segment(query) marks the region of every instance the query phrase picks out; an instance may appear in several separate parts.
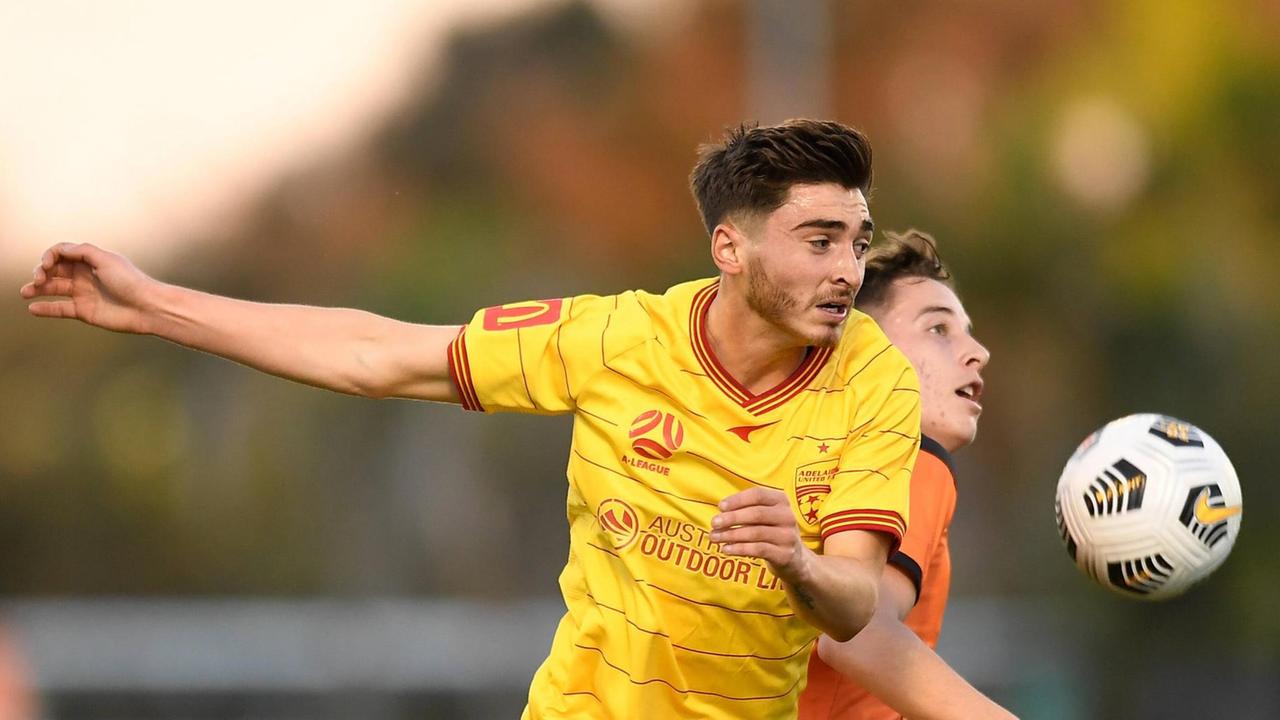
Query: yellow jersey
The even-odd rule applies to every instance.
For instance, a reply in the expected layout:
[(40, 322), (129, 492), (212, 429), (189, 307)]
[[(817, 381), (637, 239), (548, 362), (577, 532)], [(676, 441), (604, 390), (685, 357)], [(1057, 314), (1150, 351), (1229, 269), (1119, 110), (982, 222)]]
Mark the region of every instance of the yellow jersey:
[(479, 311), (449, 347), (450, 370), (465, 409), (576, 415), (567, 474), (570, 553), (559, 582), (567, 606), (548, 656), (533, 678), (524, 718), (793, 718), (817, 630), (795, 616), (782, 588), (763, 560), (722, 555), (708, 537), (719, 500), (755, 485), (778, 489), (790, 497), (805, 544), (817, 552), (832, 534), (853, 529), (888, 533), (896, 546), (906, 530), (909, 480), (919, 444), (919, 394), (916, 373), (871, 319), (853, 310), (838, 346), (811, 349), (793, 374), (770, 391), (754, 395), (735, 381), (716, 360), (705, 334), (705, 314), (719, 287), (714, 279), (677, 284), (663, 295), (635, 292), (508, 304)]

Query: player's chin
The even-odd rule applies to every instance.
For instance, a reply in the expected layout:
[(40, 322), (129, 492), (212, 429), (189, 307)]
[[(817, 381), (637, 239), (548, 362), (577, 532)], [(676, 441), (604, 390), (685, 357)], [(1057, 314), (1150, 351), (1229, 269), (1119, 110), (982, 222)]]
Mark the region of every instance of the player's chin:
[(947, 429), (946, 438), (938, 438), (939, 442), (944, 442), (952, 451), (969, 445), (976, 439), (978, 427), (977, 416), (956, 418)]
[(820, 347), (833, 347), (838, 344), (842, 336), (845, 325), (843, 319), (838, 322), (827, 321), (809, 325), (804, 334), (809, 345)]
[(832, 348), (839, 344), (841, 336), (840, 328), (837, 328), (833, 331), (822, 333), (816, 333), (810, 336), (808, 344), (815, 347)]

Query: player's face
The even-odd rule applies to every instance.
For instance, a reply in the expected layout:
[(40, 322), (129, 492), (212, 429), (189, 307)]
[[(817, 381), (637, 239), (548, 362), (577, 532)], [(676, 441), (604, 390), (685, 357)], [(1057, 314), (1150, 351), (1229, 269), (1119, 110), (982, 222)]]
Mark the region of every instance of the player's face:
[(932, 279), (911, 278), (896, 280), (883, 307), (876, 309), (873, 314), (889, 338), (904, 354), (916, 369), (921, 384), (922, 430), (951, 452), (972, 442), (976, 434), (983, 386), (981, 372), (990, 358), (990, 352), (973, 337), (970, 319), (956, 294), (943, 283)]
[(864, 270), (863, 257), (870, 242), (873, 227), (862, 191), (828, 183), (793, 185), (784, 204), (754, 224), (749, 233), (750, 245), (745, 265), (746, 301), (755, 313), (805, 345), (831, 346), (839, 341), (853, 298), (861, 284)]

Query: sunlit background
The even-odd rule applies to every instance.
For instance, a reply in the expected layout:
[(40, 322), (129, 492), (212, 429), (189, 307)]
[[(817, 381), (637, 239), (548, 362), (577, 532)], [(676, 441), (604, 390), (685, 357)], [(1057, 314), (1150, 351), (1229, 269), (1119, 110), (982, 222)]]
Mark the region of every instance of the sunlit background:
[[(1280, 417), (1280, 11), (1271, 0), (874, 2), (484, 0), (176, 3), (0, 0), (0, 285), (11, 293), (0, 307), (0, 616), (0, 699), (26, 678), (46, 718), (515, 718), (561, 611), (555, 582), (567, 550), (564, 508), (567, 419), (477, 416), (441, 405), (353, 399), (275, 380), (162, 342), (29, 318), (16, 291), (48, 243), (89, 240), (123, 252), (161, 279), (245, 298), (352, 306), (420, 322), (464, 322), (477, 307), (516, 299), (666, 286), (713, 272), (686, 180), (698, 146), (742, 120), (827, 115), (866, 130), (876, 149), (876, 226), (930, 230), (955, 271), (979, 336), (992, 351), (979, 442), (959, 455), (960, 499), (951, 539), (956, 574), (940, 650), (964, 675), (1026, 719), (1280, 717), (1279, 525), (1280, 494), (1269, 459)], [(1053, 524), (1052, 490), (1067, 454), (1106, 419), (1142, 410), (1186, 417), (1216, 437), (1236, 462), (1247, 504), (1242, 534), (1230, 559), (1205, 585), (1163, 605), (1130, 602), (1092, 586), (1069, 563)]]

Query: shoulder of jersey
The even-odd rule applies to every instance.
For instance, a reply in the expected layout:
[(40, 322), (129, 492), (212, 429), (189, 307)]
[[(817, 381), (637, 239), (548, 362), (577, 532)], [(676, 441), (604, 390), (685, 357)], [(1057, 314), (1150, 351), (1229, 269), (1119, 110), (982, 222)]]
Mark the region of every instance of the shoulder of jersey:
[(657, 337), (687, 336), (690, 310), (694, 296), (715, 280), (703, 279), (678, 284), (660, 295), (641, 290), (630, 290), (611, 296), (596, 296), (586, 295), (573, 298), (567, 315), (576, 320), (587, 320), (589, 325), (607, 328), (607, 343), (611, 354)]
[(677, 284), (660, 295), (639, 290), (626, 292), (619, 296), (619, 310), (625, 313), (620, 319), (634, 325), (635, 331), (648, 337), (658, 336), (668, 338), (674, 335), (687, 336), (690, 323), (690, 314), (696, 294), (713, 283), (715, 279), (701, 279)]
[(841, 339), (837, 347), (835, 360), (838, 373), (843, 376), (866, 369), (879, 373), (891, 372), (896, 376), (903, 368), (910, 368), (910, 363), (897, 347), (892, 344), (877, 323), (868, 315), (856, 310), (851, 310)]

